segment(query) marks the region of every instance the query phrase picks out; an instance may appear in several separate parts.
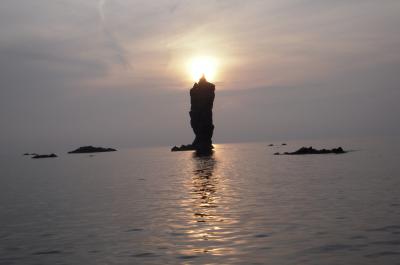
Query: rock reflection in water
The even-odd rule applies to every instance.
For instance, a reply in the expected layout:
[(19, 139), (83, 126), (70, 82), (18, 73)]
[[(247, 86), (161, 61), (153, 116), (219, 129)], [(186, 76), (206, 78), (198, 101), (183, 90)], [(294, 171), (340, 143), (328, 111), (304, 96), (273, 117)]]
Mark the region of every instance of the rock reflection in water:
[(187, 231), (189, 243), (187, 248), (180, 251), (182, 255), (199, 255), (199, 253), (217, 256), (224, 255), (229, 256), (237, 253), (235, 247), (236, 241), (235, 236), (237, 232), (233, 231), (232, 226), (236, 222), (229, 210), (230, 206), (229, 198), (231, 198), (230, 190), (224, 180), (224, 176), (215, 172), (219, 164), (214, 154), (204, 156), (193, 155), (193, 174), (190, 181), (186, 183), (191, 196), (182, 203), (189, 212), (187, 216), (188, 229)]

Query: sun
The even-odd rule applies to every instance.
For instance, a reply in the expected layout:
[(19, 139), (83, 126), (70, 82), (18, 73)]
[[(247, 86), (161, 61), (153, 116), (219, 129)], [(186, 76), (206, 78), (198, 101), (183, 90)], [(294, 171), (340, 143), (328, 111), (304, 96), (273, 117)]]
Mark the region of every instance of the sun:
[(192, 59), (189, 63), (188, 71), (192, 79), (197, 82), (202, 76), (204, 74), (207, 80), (211, 81), (215, 81), (216, 76), (217, 72), (217, 62), (216, 58), (209, 56), (200, 56)]

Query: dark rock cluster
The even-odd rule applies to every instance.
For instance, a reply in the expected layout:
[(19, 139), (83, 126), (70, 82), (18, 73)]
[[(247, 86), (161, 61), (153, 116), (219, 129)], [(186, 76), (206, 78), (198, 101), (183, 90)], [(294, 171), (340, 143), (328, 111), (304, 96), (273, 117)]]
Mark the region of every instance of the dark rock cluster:
[(212, 138), (214, 129), (213, 118), (213, 112), (212, 112), (215, 95), (215, 85), (207, 81), (203, 74), (203, 76), (199, 81), (200, 82), (194, 84), (193, 88), (190, 91), (191, 102), (190, 117), (190, 123), (195, 135), (195, 139), (191, 145), (183, 145), (179, 147), (176, 146), (171, 149), (171, 151), (182, 151), (195, 150), (198, 152), (209, 152), (213, 149), (212, 142)]
[(178, 147), (179, 146), (174, 146), (171, 150), (172, 152), (181, 151), (192, 151), (196, 149), (190, 144), (186, 145), (182, 145)]
[(39, 154), (35, 153), (25, 153), (22, 155), (27, 156), (35, 156)]
[(97, 147), (89, 146), (82, 146), (84, 147), (80, 147), (77, 149), (69, 152), (67, 152), (71, 154), (78, 153), (91, 153), (106, 152), (110, 152), (117, 151), (116, 149), (110, 148)]
[[(272, 144), (267, 145), (270, 147), (276, 146), (275, 145), (271, 143)], [(287, 144), (286, 143), (282, 143), (281, 146), (286, 146)]]
[[(317, 154), (343, 154), (348, 152), (346, 151), (344, 151), (342, 147), (335, 148), (331, 149), (321, 149), (319, 150), (312, 147), (303, 147), (294, 152), (286, 152), (282, 154), (285, 155), (298, 155)], [(280, 153), (276, 153), (273, 155), (281, 155)]]
[(59, 157), (55, 154), (54, 153), (50, 154), (42, 155), (37, 154), (33, 155), (32, 158), (33, 159), (49, 158), (54, 158)]

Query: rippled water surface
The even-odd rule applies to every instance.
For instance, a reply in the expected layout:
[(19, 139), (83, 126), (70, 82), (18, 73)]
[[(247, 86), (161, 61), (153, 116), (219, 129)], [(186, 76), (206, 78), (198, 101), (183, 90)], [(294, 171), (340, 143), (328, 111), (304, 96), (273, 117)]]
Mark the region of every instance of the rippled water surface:
[(316, 147), (335, 147), (344, 142), (319, 143), (288, 142), (288, 146), (268, 147), (266, 143), (217, 145), (214, 155), (207, 157), (197, 157), (189, 152), (171, 153), (168, 148), (133, 149), (94, 155), (61, 155), (56, 159), (33, 160), (22, 156), (1, 156), (0, 183), (0, 264), (262, 264), (400, 264), (400, 150), (380, 143), (348, 143), (343, 146), (356, 151), (341, 155), (273, 156), (273, 152), (293, 150), (300, 146), (312, 144)]

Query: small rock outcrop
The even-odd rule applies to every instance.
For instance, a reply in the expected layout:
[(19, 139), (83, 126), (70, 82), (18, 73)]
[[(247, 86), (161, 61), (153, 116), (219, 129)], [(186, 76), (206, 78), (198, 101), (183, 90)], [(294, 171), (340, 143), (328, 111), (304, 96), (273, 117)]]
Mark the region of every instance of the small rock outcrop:
[(331, 149), (321, 149), (319, 150), (312, 147), (303, 147), (294, 152), (286, 152), (282, 154), (280, 153), (276, 153), (273, 155), (298, 155), (317, 154), (343, 154), (348, 152), (342, 149), (344, 148), (340, 147)]
[(184, 151), (197, 151), (197, 152), (206, 154), (211, 152), (214, 148), (214, 146), (211, 146), (211, 148), (201, 149), (196, 149), (193, 145), (189, 144), (188, 145), (174, 146), (175, 147), (171, 148), (171, 152)]
[(174, 146), (171, 150), (172, 152), (181, 151), (192, 151), (196, 149), (190, 144), (188, 145), (182, 145), (178, 147), (179, 146)]
[(54, 158), (58, 157), (56, 154), (52, 153), (53, 154), (42, 155), (36, 154), (32, 156), (32, 159), (36, 159), (47, 158)]
[(35, 153), (25, 153), (22, 155), (27, 156), (35, 156), (39, 154)]
[(190, 90), (191, 106), (190, 113), (190, 123), (195, 135), (195, 138), (192, 144), (188, 145), (183, 145), (179, 147), (176, 146), (171, 149), (171, 151), (182, 151), (195, 150), (198, 152), (209, 152), (213, 149), (212, 140), (213, 133), (214, 129), (213, 118), (213, 112), (212, 112), (215, 95), (215, 85), (207, 81), (204, 75), (203, 75), (199, 82), (194, 84), (193, 88)]
[(107, 152), (113, 152), (118, 150), (111, 148), (96, 147), (90, 146), (82, 146), (84, 147), (79, 147), (78, 149), (68, 152), (69, 154), (86, 153), (90, 153)]

